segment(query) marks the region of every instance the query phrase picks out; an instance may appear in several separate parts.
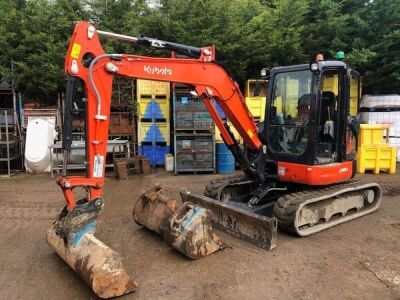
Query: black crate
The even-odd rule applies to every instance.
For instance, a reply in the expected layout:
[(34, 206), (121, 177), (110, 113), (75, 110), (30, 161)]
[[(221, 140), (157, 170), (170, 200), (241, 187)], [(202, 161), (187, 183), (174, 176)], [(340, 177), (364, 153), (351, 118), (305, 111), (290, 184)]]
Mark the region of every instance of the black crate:
[(193, 120), (189, 120), (177, 119), (175, 125), (176, 129), (194, 129), (194, 124)]
[(213, 153), (197, 153), (195, 159), (195, 164), (196, 168), (213, 168), (214, 164), (213, 159)]
[(200, 137), (195, 139), (194, 141), (194, 145), (193, 147), (196, 152), (213, 152), (213, 139), (210, 135), (210, 137)]
[(195, 165), (195, 159), (194, 154), (186, 153), (177, 153), (175, 157), (176, 161), (177, 171), (182, 170), (193, 169)]
[(189, 137), (185, 137), (177, 139), (176, 144), (176, 150), (179, 151), (185, 151), (190, 150), (188, 151), (194, 150), (194, 140)]
[(213, 126), (213, 120), (210, 118), (202, 118), (200, 119), (194, 119), (193, 124), (194, 128), (200, 130), (211, 130)]

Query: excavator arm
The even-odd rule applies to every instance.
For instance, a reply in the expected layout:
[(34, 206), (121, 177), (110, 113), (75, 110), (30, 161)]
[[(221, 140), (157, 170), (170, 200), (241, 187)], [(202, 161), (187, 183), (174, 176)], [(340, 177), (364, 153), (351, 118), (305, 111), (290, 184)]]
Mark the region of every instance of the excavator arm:
[[(263, 146), (257, 134), (256, 125), (237, 84), (223, 67), (215, 61), (214, 47), (197, 48), (143, 37), (136, 38), (102, 31), (97, 31), (94, 26), (86, 22), (82, 22), (76, 25), (68, 50), (65, 63), (65, 71), (69, 76), (81, 78), (87, 89), (86, 120), (87, 166), (87, 177), (61, 177), (58, 181), (63, 190), (66, 199), (68, 211), (76, 207), (76, 200), (71, 191), (75, 186), (85, 186), (89, 192), (88, 200), (92, 201), (101, 198), (103, 193), (104, 172), (108, 133), (112, 86), (113, 77), (118, 76), (181, 83), (191, 85), (204, 103), (221, 133), (222, 138), (248, 175), (254, 177), (256, 173), (253, 166), (247, 159), (245, 155), (219, 116), (213, 102), (218, 103), (230, 121), (242, 137), (245, 145), (251, 150), (258, 150)], [(196, 57), (191, 59), (163, 58), (158, 58), (126, 54), (106, 54), (99, 40), (100, 36), (115, 38), (144, 45), (172, 50)], [(68, 150), (68, 145), (64, 145), (64, 150)]]

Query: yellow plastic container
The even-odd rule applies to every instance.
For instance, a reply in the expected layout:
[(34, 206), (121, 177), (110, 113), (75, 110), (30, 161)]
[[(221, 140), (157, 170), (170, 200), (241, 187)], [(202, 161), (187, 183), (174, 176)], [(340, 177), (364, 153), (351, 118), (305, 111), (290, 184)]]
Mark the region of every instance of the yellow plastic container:
[(157, 81), (145, 80), (138, 79), (136, 88), (137, 92), (137, 97), (138, 99), (143, 97), (144, 96), (151, 96), (164, 95), (168, 100), (170, 97), (170, 83), (168, 82)]
[[(361, 124), (360, 126), (360, 130), (358, 139), (358, 143), (359, 147), (366, 146), (366, 147), (375, 146), (385, 145), (388, 143), (389, 131), (389, 125), (385, 124)], [(386, 135), (386, 138), (383, 137)]]
[(170, 123), (164, 122), (149, 123), (145, 122), (138, 122), (138, 143), (165, 143), (170, 146)]
[(169, 99), (162, 99), (142, 98), (138, 98), (138, 115), (140, 119), (165, 119), (166, 122), (169, 122), (170, 118), (170, 103)]
[[(240, 135), (236, 129), (234, 127), (231, 122), (228, 122), (228, 126), (229, 125), (232, 132), (235, 138), (238, 142), (240, 144), (242, 143), (242, 139)], [(218, 143), (223, 143), (222, 136), (221, 138), (220, 132), (217, 126), (215, 124), (215, 142)]]
[(246, 104), (254, 118), (258, 121), (259, 120), (263, 121), (265, 116), (266, 97), (246, 97), (245, 100)]
[(375, 174), (379, 174), (380, 171), (385, 171), (391, 174), (396, 174), (396, 157), (397, 151), (396, 147), (390, 147), (386, 145), (382, 145), (380, 146), (375, 146), (369, 147), (365, 146), (359, 147), (357, 155), (357, 168), (359, 173), (364, 174), (366, 170), (372, 170)]
[(263, 80), (250, 79), (245, 82), (245, 89), (244, 93), (246, 105), (247, 105), (251, 113), (256, 120), (257, 121), (264, 120), (266, 100), (267, 90), (267, 81)]

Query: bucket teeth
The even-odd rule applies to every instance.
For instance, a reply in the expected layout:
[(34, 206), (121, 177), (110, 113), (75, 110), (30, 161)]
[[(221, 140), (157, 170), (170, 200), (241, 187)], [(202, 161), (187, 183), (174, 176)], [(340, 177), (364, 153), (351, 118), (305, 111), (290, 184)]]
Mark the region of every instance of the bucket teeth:
[(187, 203), (177, 208), (176, 200), (169, 196), (167, 191), (162, 187), (157, 185), (142, 194), (134, 204), (133, 215), (135, 221), (146, 228), (157, 233), (172, 247), (179, 252), (192, 259), (199, 259), (225, 247), (225, 245), (221, 240), (214, 232), (210, 222), (211, 216), (211, 212), (207, 209)]
[(47, 231), (47, 242), (66, 263), (82, 278), (98, 297), (103, 298), (108, 298), (120, 296), (135, 291), (138, 287), (137, 282), (129, 276), (123, 268), (120, 255), (96, 238), (95, 238), (91, 229), (95, 227), (95, 224), (88, 224), (81, 229), (82, 230), (63, 238), (56, 234), (55, 224)]

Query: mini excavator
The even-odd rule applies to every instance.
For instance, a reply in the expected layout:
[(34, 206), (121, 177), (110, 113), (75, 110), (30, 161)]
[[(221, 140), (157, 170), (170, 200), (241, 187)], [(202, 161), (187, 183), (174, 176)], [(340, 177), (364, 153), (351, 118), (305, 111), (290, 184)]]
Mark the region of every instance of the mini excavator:
[[(307, 236), (373, 212), (378, 209), (381, 201), (381, 190), (378, 184), (353, 180), (356, 173), (357, 136), (359, 127), (358, 106), (361, 90), (360, 75), (343, 61), (326, 61), (319, 55), (315, 61), (308, 64), (263, 69), (261, 73), (269, 81), (265, 119), (256, 123), (245, 103), (239, 87), (222, 64), (215, 60), (215, 47), (198, 48), (141, 36), (134, 37), (98, 30), (89, 22), (80, 22), (75, 27), (66, 57), (65, 68), (67, 79), (63, 136), (64, 166), (62, 175), (56, 180), (65, 197), (66, 205), (48, 232), (47, 241), (64, 260), (81, 276), (97, 295), (103, 298), (115, 297), (134, 291), (139, 285), (124, 271), (119, 255), (94, 237), (97, 216), (104, 208), (103, 196), (105, 164), (113, 76), (118, 76), (188, 84), (203, 102), (221, 133), (221, 137), (243, 170), (241, 174), (212, 180), (205, 188), (204, 195), (196, 195), (183, 188), (180, 192), (183, 204), (180, 208), (158, 187), (143, 194), (134, 205), (134, 218), (136, 222), (158, 233), (175, 249), (193, 259), (203, 257), (223, 247), (223, 243), (213, 231), (214, 226), (232, 235), (269, 250), (276, 246), (277, 227), (299, 236)], [(86, 90), (86, 176), (66, 176), (66, 165), (71, 144), (72, 110), (77, 81), (82, 81)], [(128, 54), (109, 54), (104, 51), (99, 38), (111, 38), (181, 54), (189, 58), (172, 58), (150, 57)], [(238, 144), (228, 124), (221, 119), (215, 107), (216, 102), (243, 139), (243, 148)], [(86, 197), (76, 200), (73, 191), (77, 186), (86, 189)]]

